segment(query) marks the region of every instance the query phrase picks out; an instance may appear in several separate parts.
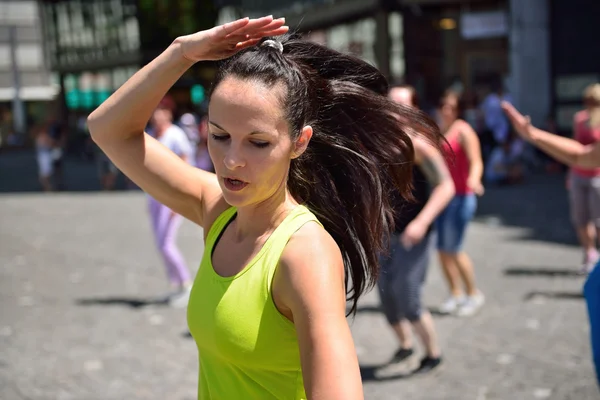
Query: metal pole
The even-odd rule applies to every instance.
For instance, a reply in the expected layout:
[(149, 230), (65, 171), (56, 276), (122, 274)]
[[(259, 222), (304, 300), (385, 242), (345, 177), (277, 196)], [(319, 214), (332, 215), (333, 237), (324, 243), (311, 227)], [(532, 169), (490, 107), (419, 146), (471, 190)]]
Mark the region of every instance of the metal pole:
[(17, 27), (12, 24), (9, 28), (10, 47), (11, 57), (11, 64), (13, 79), (13, 83), (14, 93), (12, 103), (13, 125), (14, 133), (19, 136), (24, 135), (26, 131), (25, 111), (23, 102), (21, 98), (21, 85), (19, 69), (16, 56), (17, 38)]
[(390, 76), (390, 53), (391, 45), (389, 27), (389, 12), (380, 5), (375, 13), (376, 27), (376, 40), (374, 46), (378, 67), (382, 74), (389, 78)]

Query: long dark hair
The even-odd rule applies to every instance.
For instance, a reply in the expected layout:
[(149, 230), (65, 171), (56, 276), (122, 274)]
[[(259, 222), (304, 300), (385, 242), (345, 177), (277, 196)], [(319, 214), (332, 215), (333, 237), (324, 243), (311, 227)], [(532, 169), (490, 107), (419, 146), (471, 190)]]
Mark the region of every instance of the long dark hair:
[[(398, 190), (405, 198), (411, 198), (411, 183), (414, 152), (411, 140), (404, 127), (409, 126), (435, 143), (439, 141), (440, 134), (435, 122), (419, 111), (398, 105), (387, 99), (388, 83), (385, 77), (374, 67), (356, 57), (340, 53), (321, 45), (301, 39), (298, 35), (293, 34), (274, 38), (265, 38), (276, 42), (250, 48), (223, 62), (213, 84), (213, 91), (226, 76), (260, 81), (269, 85), (283, 83), (288, 89), (281, 103), (289, 121), (292, 139), (296, 139), (305, 125), (313, 127), (313, 136), (306, 151), (298, 158), (292, 160), (288, 181), (288, 188), (294, 198), (305, 205), (315, 214), (338, 245), (342, 254), (345, 268), (347, 301), (351, 302), (350, 314), (355, 311), (359, 296), (376, 282), (378, 271), (378, 257), (393, 226), (394, 217), (391, 202), (392, 190)], [(283, 52), (278, 48), (279, 44), (283, 45)]]

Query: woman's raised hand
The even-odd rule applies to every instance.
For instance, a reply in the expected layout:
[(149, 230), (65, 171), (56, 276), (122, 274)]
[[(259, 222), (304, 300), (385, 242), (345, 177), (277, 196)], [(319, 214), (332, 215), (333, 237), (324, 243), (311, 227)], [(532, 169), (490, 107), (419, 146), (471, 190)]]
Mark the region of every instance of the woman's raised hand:
[(531, 140), (532, 134), (532, 127), (530, 117), (522, 114), (511, 104), (509, 102), (503, 101), (501, 105), (502, 108), (508, 118), (514, 129), (520, 136), (526, 140)]
[(182, 54), (185, 58), (193, 62), (213, 60), (219, 60), (230, 57), (242, 50), (257, 44), (263, 37), (280, 35), (286, 33), (289, 29), (285, 24), (285, 18), (274, 19), (271, 15), (270, 16), (254, 19), (244, 18), (203, 31), (177, 38), (176, 42), (180, 43)]

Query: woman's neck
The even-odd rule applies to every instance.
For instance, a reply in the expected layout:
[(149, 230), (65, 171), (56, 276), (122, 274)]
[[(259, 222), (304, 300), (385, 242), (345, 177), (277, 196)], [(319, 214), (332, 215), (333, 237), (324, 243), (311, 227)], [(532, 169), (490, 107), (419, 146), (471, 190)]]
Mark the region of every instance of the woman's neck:
[(441, 122), (440, 127), (440, 131), (445, 135), (449, 134), (451, 131), (451, 129), (455, 123), (458, 119), (451, 119), (453, 120), (443, 121)]
[(236, 240), (241, 241), (249, 237), (257, 238), (261, 236), (270, 234), (298, 204), (293, 198), (286, 188), (263, 202), (255, 205), (238, 208), (234, 226)]

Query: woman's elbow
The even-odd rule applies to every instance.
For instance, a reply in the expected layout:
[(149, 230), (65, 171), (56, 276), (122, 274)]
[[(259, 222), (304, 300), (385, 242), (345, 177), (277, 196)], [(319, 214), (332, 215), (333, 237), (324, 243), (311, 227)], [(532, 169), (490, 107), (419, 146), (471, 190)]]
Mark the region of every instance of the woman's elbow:
[(89, 115), (87, 119), (87, 126), (91, 137), (94, 142), (99, 145), (109, 139), (114, 140), (116, 139), (123, 140), (130, 138), (138, 134), (143, 134), (143, 128), (139, 129), (119, 123), (110, 118), (105, 115), (99, 114), (97, 109)]
[(97, 110), (89, 115), (86, 120), (88, 129), (91, 137), (93, 141), (97, 142), (102, 132), (106, 131), (102, 126), (103, 124), (100, 117), (97, 114)]
[(446, 182), (446, 183), (448, 187), (448, 194), (449, 192), (451, 196), (454, 196), (456, 193), (454, 182), (451, 179)]
[(456, 194), (455, 186), (452, 180), (450, 179), (443, 182), (443, 191), (448, 199), (449, 202)]

